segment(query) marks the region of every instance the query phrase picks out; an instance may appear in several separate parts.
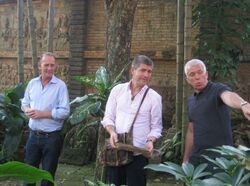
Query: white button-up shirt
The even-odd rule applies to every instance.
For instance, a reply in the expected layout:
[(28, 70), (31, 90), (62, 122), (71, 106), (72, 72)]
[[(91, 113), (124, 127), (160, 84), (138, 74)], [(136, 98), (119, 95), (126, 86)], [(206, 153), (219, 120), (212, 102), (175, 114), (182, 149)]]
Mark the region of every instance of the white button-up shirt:
[(29, 127), (33, 130), (37, 130), (46, 132), (50, 132), (62, 129), (63, 120), (67, 118), (70, 112), (68, 91), (65, 83), (53, 75), (51, 81), (43, 87), (41, 83), (41, 78), (40, 76), (31, 80), (28, 85), (25, 92), (24, 97), (22, 100), (22, 107), (29, 107), (33, 109), (51, 111), (52, 118), (34, 119), (30, 118), (29, 123)]
[[(134, 118), (142, 99), (145, 92), (148, 87), (146, 84), (132, 100), (132, 96), (130, 86), (130, 82), (126, 83), (117, 85), (112, 90), (108, 99), (106, 106), (105, 115), (102, 121), (103, 126), (112, 125), (115, 129), (117, 133), (121, 133), (128, 132), (132, 124)], [(133, 145), (139, 147), (144, 147), (145, 144), (148, 137), (151, 136), (158, 138), (161, 136), (162, 126), (162, 103), (161, 96), (157, 92), (150, 88), (149, 90), (140, 109), (140, 110), (133, 127)]]

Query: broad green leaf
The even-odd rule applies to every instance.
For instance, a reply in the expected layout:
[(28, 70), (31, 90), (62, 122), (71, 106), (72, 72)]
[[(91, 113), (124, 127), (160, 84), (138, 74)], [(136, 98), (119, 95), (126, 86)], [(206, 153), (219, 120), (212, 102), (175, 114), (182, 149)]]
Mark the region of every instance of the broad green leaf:
[(193, 176), (194, 168), (194, 166), (192, 164), (188, 163), (184, 163), (183, 165), (182, 163), (182, 168), (184, 172), (186, 175), (186, 176), (191, 177)]
[(202, 172), (206, 169), (207, 165), (207, 163), (202, 163), (204, 164), (201, 164), (197, 167), (195, 169), (193, 175), (193, 179), (197, 179), (202, 177), (205, 176), (209, 175), (211, 173), (206, 172)]
[(215, 178), (209, 178), (202, 180), (202, 182), (200, 186), (225, 186), (224, 182), (221, 181)]
[(78, 81), (86, 86), (95, 87), (94, 79), (91, 77), (86, 75), (84, 76), (74, 76), (74, 79)]
[(88, 99), (88, 95), (85, 95), (81, 97), (76, 97), (75, 99), (70, 102), (70, 106), (71, 105), (75, 103), (79, 103), (82, 102), (87, 99)]
[(101, 66), (100, 66), (96, 72), (95, 81), (94, 81), (96, 85), (96, 88), (98, 88), (98, 90), (104, 91), (106, 89), (110, 86), (110, 81), (108, 73), (105, 67)]
[(163, 164), (150, 164), (144, 167), (147, 168), (157, 171), (170, 173), (170, 174), (174, 175), (177, 180), (181, 179), (186, 176), (183, 174), (185, 173), (179, 174), (181, 173), (177, 172), (170, 167), (170, 166)]
[(239, 185), (242, 185), (245, 181), (249, 181), (250, 177), (250, 172), (246, 174), (242, 177), (242, 178), (239, 183)]
[(8, 89), (5, 89), (5, 95), (11, 99), (11, 103), (20, 106), (20, 99), (23, 98), (26, 86), (26, 84), (22, 83), (18, 83), (20, 84), (17, 84)]
[(240, 182), (244, 174), (245, 170), (245, 168), (243, 166), (239, 165), (238, 164), (233, 174), (232, 180), (232, 184), (234, 185), (238, 185)]
[(231, 183), (232, 181), (232, 177), (230, 175), (225, 172), (219, 172), (221, 173), (217, 173), (213, 175), (213, 177), (223, 182), (224, 183)]
[(47, 180), (53, 183), (55, 183), (54, 182), (53, 178), (49, 172), (33, 167), (20, 162), (15, 161), (11, 161), (0, 165), (0, 177), (3, 178), (11, 178), (23, 181), (29, 183), (35, 183), (40, 181), (43, 179)]
[(88, 115), (88, 114), (92, 113), (96, 113), (100, 109), (101, 103), (99, 102), (92, 102), (88, 101), (90, 102), (83, 102), (85, 103), (75, 109), (69, 118), (70, 123), (72, 124), (76, 124), (82, 122)]

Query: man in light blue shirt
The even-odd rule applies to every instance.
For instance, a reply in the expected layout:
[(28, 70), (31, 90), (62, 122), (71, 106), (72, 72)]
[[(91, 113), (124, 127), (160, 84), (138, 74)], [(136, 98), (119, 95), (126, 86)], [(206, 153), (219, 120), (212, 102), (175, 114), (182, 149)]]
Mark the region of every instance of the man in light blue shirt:
[[(24, 97), (22, 100), (22, 108), (25, 113), (29, 118), (29, 123), (30, 133), (25, 149), (25, 162), (30, 165), (38, 167), (41, 162), (42, 169), (50, 172), (54, 176), (57, 168), (58, 160), (63, 142), (63, 139), (60, 134), (61, 127), (62, 129), (63, 120), (67, 118), (70, 112), (68, 91), (65, 83), (54, 75), (57, 65), (55, 60), (55, 56), (51, 53), (47, 52), (47, 53), (42, 54), (41, 58), (39, 62), (39, 66), (40, 76), (31, 80), (28, 85), (25, 92)], [(48, 186), (52, 184), (44, 179), (41, 183), (42, 186)], [(27, 184), (30, 185), (36, 185), (34, 184)]]

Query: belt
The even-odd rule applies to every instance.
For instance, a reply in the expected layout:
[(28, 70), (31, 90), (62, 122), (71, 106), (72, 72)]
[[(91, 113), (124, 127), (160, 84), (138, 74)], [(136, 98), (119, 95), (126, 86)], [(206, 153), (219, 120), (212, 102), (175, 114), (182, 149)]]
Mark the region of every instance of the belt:
[(59, 133), (60, 131), (59, 130), (50, 132), (39, 131), (35, 130), (31, 130), (30, 132), (35, 135), (38, 136), (48, 136), (52, 134)]

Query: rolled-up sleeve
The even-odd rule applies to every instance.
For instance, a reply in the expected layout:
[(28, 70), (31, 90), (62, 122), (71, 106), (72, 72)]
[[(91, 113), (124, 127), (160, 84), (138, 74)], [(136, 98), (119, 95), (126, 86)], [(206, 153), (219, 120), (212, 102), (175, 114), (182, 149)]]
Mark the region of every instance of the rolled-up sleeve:
[(152, 103), (151, 116), (150, 133), (149, 132), (148, 137), (152, 136), (156, 138), (162, 137), (161, 136), (162, 128), (162, 99), (160, 95), (159, 95), (151, 97), (154, 99), (151, 99)]
[(58, 103), (55, 108), (52, 109), (51, 114), (53, 119), (60, 120), (66, 119), (69, 115), (70, 114), (69, 97), (68, 91), (66, 85), (65, 86), (64, 82), (60, 88), (59, 92)]
[(29, 83), (28, 84), (25, 91), (23, 99), (21, 101), (21, 105), (22, 111), (24, 107), (30, 107), (30, 102), (29, 91), (31, 84), (31, 82)]
[(109, 125), (115, 126), (116, 110), (117, 103), (116, 98), (117, 92), (119, 91), (119, 87), (121, 86), (118, 85), (112, 89), (109, 96), (106, 106), (105, 110), (105, 114), (103, 120), (102, 119), (101, 123), (105, 128), (108, 124)]

